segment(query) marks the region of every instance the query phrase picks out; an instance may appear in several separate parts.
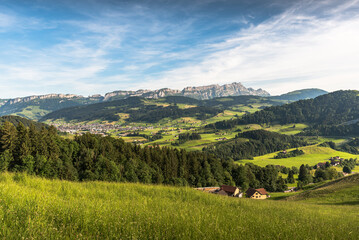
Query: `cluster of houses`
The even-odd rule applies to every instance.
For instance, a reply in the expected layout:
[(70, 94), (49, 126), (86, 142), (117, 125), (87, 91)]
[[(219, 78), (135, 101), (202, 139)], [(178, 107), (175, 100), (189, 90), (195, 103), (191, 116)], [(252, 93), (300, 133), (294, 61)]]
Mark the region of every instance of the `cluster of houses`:
[(225, 137), (221, 138), (214, 139), (217, 141), (224, 141), (228, 139)]
[(153, 129), (153, 127), (149, 127), (129, 126), (123, 126), (112, 124), (53, 124), (53, 126), (57, 128), (59, 132), (64, 132), (74, 134), (81, 134), (87, 132), (94, 134), (106, 135), (109, 131), (114, 131), (112, 130), (119, 131), (129, 132), (132, 131), (141, 131), (146, 130)]
[(249, 188), (245, 193), (240, 189), (242, 188), (235, 187), (233, 186), (223, 185), (220, 187), (212, 187), (196, 188), (196, 189), (201, 191), (220, 195), (225, 196), (236, 197), (240, 198), (244, 197), (244, 193), (247, 198), (256, 199), (260, 200), (269, 198), (270, 196), (267, 191), (263, 188), (256, 189), (252, 188)]
[[(344, 159), (339, 157), (340, 156), (335, 156), (337, 157), (332, 157), (328, 160), (330, 160), (329, 164), (334, 167), (340, 165)], [(326, 166), (327, 162), (321, 162), (317, 164), (316, 167), (319, 168), (324, 168)]]

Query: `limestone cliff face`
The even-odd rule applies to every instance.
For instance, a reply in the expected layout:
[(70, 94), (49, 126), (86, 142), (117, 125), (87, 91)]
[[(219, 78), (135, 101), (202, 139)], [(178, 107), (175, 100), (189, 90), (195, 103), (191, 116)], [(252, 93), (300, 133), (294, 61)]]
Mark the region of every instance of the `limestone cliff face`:
[(247, 88), (245, 87), (240, 83), (234, 83), (230, 84), (226, 84), (221, 86), (219, 85), (213, 85), (198, 87), (188, 87), (182, 90), (182, 95), (185, 96), (203, 100), (205, 99), (209, 99), (219, 97), (233, 96), (248, 95), (263, 96), (267, 96), (271, 95), (267, 92), (261, 89), (255, 90), (251, 88)]
[(79, 98), (83, 98), (83, 96), (71, 94), (49, 94), (45, 95), (30, 96), (26, 97), (18, 98), (11, 99), (7, 101), (7, 104), (13, 104), (18, 103), (27, 102), (38, 99), (44, 99), (59, 98), (64, 99)]
[(0, 104), (0, 106), (7, 105), (7, 106), (19, 103), (26, 103), (35, 100), (53, 99), (54, 98), (63, 100), (68, 99), (85, 100), (97, 102), (108, 101), (136, 96), (147, 98), (159, 98), (169, 96), (184, 96), (202, 100), (218, 97), (233, 96), (248, 95), (265, 96), (269, 96), (269, 93), (261, 89), (255, 90), (251, 88), (246, 88), (240, 83), (231, 83), (233, 84), (217, 85), (212, 85), (196, 87), (187, 87), (182, 90), (177, 90), (166, 88), (155, 90), (143, 90), (143, 89), (135, 91), (116, 91), (108, 93), (103, 97), (99, 94), (87, 97), (84, 97), (80, 95), (68, 94), (51, 94), (35, 96), (31, 96), (6, 100), (3, 100)]
[(195, 87), (185, 87), (182, 91), (165, 88), (157, 90), (149, 90), (127, 91), (117, 91), (109, 93), (105, 95), (104, 101), (106, 101), (134, 96), (139, 96), (147, 98), (157, 98), (169, 96), (183, 96), (190, 97), (202, 100), (209, 99), (217, 97), (234, 96), (246, 95), (265, 96), (269, 96), (269, 93), (261, 89), (255, 90), (251, 88), (246, 88), (240, 83), (231, 83), (233, 84), (218, 85), (214, 85)]

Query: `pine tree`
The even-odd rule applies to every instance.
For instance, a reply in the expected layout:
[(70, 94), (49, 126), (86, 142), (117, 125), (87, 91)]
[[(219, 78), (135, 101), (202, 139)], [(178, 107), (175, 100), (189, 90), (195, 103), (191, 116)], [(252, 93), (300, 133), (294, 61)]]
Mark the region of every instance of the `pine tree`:
[(12, 153), (15, 147), (16, 137), (17, 133), (16, 129), (13, 124), (7, 121), (6, 121), (1, 128), (0, 133), (0, 140), (1, 148), (4, 152), (4, 150), (9, 150), (10, 153)]
[(290, 170), (288, 174), (287, 180), (286, 178), (287, 183), (294, 183), (295, 182), (294, 175), (294, 171), (292, 170)]

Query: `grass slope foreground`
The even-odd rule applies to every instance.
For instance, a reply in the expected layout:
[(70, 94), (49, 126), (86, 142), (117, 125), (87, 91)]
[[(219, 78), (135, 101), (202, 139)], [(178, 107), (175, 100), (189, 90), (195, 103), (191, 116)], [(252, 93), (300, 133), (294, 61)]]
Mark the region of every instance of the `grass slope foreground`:
[(301, 201), (261, 201), (223, 197), (200, 192), (189, 188), (181, 188), (135, 184), (95, 182), (75, 183), (57, 180), (49, 180), (18, 174), (2, 173), (0, 177), (0, 239), (7, 239), (355, 239), (359, 239), (358, 218), (358, 206), (331, 206), (308, 203)]

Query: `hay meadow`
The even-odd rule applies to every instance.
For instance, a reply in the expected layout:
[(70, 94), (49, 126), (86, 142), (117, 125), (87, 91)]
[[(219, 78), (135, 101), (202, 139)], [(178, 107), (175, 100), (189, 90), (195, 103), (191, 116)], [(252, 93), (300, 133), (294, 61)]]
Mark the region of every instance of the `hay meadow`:
[(7, 239), (355, 239), (359, 239), (358, 212), (358, 205), (320, 204), (316, 202), (303, 200), (297, 201), (278, 201), (270, 200), (260, 201), (231, 198), (208, 194), (184, 187), (175, 187), (122, 183), (88, 182), (81, 183), (44, 179), (23, 174), (1, 173), (0, 178), (0, 239)]

